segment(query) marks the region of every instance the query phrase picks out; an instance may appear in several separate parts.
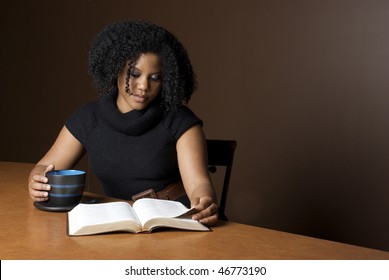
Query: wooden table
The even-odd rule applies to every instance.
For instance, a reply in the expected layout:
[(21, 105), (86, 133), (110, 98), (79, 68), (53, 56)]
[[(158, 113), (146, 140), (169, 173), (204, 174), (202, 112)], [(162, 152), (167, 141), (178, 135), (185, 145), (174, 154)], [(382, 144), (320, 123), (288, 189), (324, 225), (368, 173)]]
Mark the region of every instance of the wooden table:
[(253, 259), (274, 260), (297, 259), (389, 259), (389, 252), (376, 250), (272, 230), (231, 222), (222, 222), (210, 232), (193, 232), (174, 230), (163, 230), (148, 234), (117, 233), (89, 236), (69, 237), (66, 233), (66, 213), (50, 212), (42, 211), (35, 208), (28, 194), (27, 185), (27, 177), (34, 164), (24, 163), (0, 162), (0, 215), (1, 219), (0, 242), (0, 256), (1, 260), (12, 259), (71, 259), (75, 260), (82, 259), (172, 259), (180, 260), (187, 259)]

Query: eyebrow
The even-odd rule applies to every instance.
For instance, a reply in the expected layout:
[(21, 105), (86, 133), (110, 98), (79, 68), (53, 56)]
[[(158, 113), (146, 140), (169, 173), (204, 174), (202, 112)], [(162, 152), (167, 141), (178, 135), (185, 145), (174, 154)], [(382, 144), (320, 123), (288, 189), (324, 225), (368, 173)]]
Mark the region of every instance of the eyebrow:
[[(130, 66), (132, 67), (129, 69), (134, 70), (136, 70), (140, 72), (141, 72), (143, 71), (138, 68), (134, 66)], [(152, 75), (155, 74), (162, 74), (163, 71), (159, 71), (151, 73)]]

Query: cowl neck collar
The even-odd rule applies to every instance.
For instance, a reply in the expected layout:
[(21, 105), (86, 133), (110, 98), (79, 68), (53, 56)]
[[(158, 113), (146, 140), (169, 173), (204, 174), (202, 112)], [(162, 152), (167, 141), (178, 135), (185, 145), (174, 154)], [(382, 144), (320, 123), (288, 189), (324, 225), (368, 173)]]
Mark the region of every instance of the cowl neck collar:
[(104, 121), (115, 130), (122, 133), (132, 136), (138, 136), (143, 134), (151, 129), (161, 118), (163, 114), (162, 109), (160, 106), (159, 98), (157, 98), (150, 103), (145, 109), (141, 110), (132, 110), (126, 113), (121, 113), (118, 109), (116, 104), (117, 96), (117, 92), (113, 92), (115, 93), (105, 94), (100, 98), (99, 105)]

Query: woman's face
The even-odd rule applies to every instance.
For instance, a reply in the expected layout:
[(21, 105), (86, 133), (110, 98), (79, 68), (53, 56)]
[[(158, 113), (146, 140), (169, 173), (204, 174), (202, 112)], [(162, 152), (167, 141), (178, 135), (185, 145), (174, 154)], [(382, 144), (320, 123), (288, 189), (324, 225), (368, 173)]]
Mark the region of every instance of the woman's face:
[(161, 89), (162, 83), (162, 66), (159, 57), (153, 53), (146, 53), (141, 55), (137, 61), (133, 65), (130, 71), (130, 77), (128, 83), (129, 87), (126, 91), (126, 79), (129, 66), (128, 63), (121, 72), (118, 77), (118, 88), (119, 92), (117, 100), (117, 107), (122, 114), (134, 110), (141, 110), (147, 107), (158, 95)]

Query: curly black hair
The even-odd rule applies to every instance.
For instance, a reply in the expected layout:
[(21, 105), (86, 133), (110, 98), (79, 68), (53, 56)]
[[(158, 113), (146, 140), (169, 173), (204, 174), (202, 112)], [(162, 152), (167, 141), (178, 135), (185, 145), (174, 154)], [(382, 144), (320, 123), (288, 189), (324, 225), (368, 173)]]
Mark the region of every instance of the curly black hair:
[[(128, 20), (111, 24), (103, 29), (95, 38), (91, 43), (91, 47), (89, 55), (89, 73), (92, 77), (100, 93), (111, 93), (117, 90), (117, 79), (119, 74), (130, 60), (130, 66), (137, 61), (141, 54), (148, 53), (154, 53), (159, 56), (162, 66), (162, 88), (160, 94), (161, 100), (161, 104), (165, 112), (172, 111), (176, 111), (182, 104), (187, 104), (190, 98), (197, 86), (196, 78), (186, 50), (173, 34), (161, 27), (149, 22), (141, 20)], [(128, 84), (129, 72), (126, 79)]]

